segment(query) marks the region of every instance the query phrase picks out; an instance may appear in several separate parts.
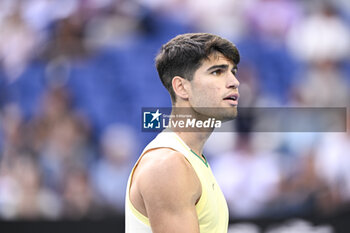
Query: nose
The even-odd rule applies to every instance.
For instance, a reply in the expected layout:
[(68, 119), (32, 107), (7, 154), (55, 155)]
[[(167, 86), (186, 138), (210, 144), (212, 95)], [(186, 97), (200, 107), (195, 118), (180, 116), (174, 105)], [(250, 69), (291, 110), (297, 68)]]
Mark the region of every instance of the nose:
[(227, 84), (226, 87), (229, 88), (238, 88), (240, 84), (240, 83), (234, 74), (230, 73), (228, 76), (227, 80)]

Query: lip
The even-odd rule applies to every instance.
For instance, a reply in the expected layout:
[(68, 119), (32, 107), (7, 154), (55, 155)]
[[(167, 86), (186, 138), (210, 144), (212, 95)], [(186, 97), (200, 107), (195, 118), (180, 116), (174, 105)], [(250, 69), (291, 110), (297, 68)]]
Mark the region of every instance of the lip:
[[(234, 94), (230, 94), (223, 98), (223, 100), (224, 100), (230, 104), (231, 105), (236, 106), (238, 105), (239, 93), (232, 93)], [(235, 97), (235, 100), (234, 100), (230, 98)]]

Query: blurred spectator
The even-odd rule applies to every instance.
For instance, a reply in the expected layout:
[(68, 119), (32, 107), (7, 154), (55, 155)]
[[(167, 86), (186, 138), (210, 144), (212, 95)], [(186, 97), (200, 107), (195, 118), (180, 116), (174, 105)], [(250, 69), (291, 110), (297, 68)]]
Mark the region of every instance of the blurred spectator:
[(320, 8), (316, 8), (302, 20), (292, 28), (288, 36), (287, 42), (288, 42), (291, 52), (296, 56), (304, 61), (319, 61), (330, 60), (334, 62), (344, 59), (349, 58), (350, 44), (350, 34), (348, 25), (338, 16), (335, 7), (330, 3), (323, 3)]
[(19, 183), (18, 203), (17, 212), (17, 218), (33, 219), (37, 219), (45, 217), (56, 218), (60, 215), (60, 209), (58, 203), (59, 199), (58, 199), (57, 195), (41, 186), (40, 170), (38, 169), (36, 161), (31, 159), (28, 155), (24, 154), (25, 155), (18, 155), (17, 159), (14, 162), (13, 172), (16, 179)]
[(21, 134), (21, 131), (25, 129), (24, 128), (23, 118), (21, 110), (17, 104), (7, 104), (3, 109), (1, 113), (1, 121), (2, 119), (1, 129), (3, 133), (3, 141), (4, 145), (2, 149), (2, 156), (8, 158), (12, 152), (16, 151), (17, 148), (21, 148), (23, 145), (23, 134)]
[(71, 170), (66, 171), (63, 185), (63, 217), (66, 218), (71, 219), (94, 218), (98, 217), (99, 211), (95, 203), (93, 192), (90, 181), (87, 171), (79, 169), (78, 167), (71, 167)]
[(3, 158), (0, 164), (0, 207), (1, 205), (0, 214), (0, 218), (5, 219), (13, 219), (17, 217), (17, 208), (19, 200), (19, 190), (20, 188), (18, 182), (15, 178), (11, 173), (10, 171), (11, 167), (10, 167), (4, 163)]
[(339, 68), (337, 68), (337, 64), (329, 59), (326, 59), (322, 61), (310, 61), (314, 62), (307, 67), (305, 73), (301, 73), (302, 78), (299, 78), (299, 81), (294, 88), (295, 100), (294, 104), (298, 106), (313, 107), (343, 107), (347, 106), (350, 98), (349, 93), (349, 86), (347, 82), (340, 72)]
[(138, 143), (134, 132), (132, 128), (126, 125), (112, 125), (106, 129), (102, 136), (100, 146), (101, 144), (101, 156), (98, 160), (92, 171), (92, 173), (94, 180), (94, 185), (101, 201), (105, 206), (112, 207), (112, 211), (115, 211), (121, 214), (124, 213), (125, 191), (130, 171), (133, 165)]
[(78, 58), (82, 58), (86, 53), (86, 48), (83, 43), (84, 33), (84, 21), (81, 15), (75, 14), (55, 22), (57, 23), (54, 26), (54, 32), (52, 40), (50, 40), (47, 46), (46, 52), (45, 56), (49, 59), (56, 58), (61, 56), (71, 58), (71, 59)]
[(61, 88), (49, 90), (45, 96), (42, 111), (37, 117), (33, 119), (34, 144), (40, 157), (40, 162), (45, 175), (44, 178), (45, 184), (57, 191), (63, 184), (63, 177), (66, 169), (70, 166), (74, 165), (86, 168), (89, 164), (93, 156), (93, 151), (90, 144), (89, 125), (88, 121), (76, 112), (71, 109), (69, 97), (67, 91)]
[(4, 17), (4, 19), (0, 20), (0, 61), (2, 66), (9, 81), (13, 81), (23, 72), (26, 67), (28, 62), (34, 57), (37, 44), (36, 32), (33, 30), (23, 18), (21, 14), (21, 5), (22, 1), (16, 1), (18, 5), (15, 7), (11, 13)]
[(253, 68), (257, 75), (258, 99), (257, 104), (264, 107), (269, 106), (277, 106), (286, 105), (288, 101), (289, 89), (295, 78), (295, 73), (298, 68), (298, 64), (288, 51), (285, 41), (286, 36), (295, 23), (299, 21), (302, 16), (300, 2), (287, 0), (260, 0), (258, 1), (251, 1), (244, 10), (243, 16), (247, 25), (247, 29), (245, 34), (237, 43), (242, 55), (242, 62), (248, 62)]
[[(328, 195), (321, 199), (321, 207), (323, 211), (328, 214), (342, 208), (346, 202), (348, 206), (350, 203), (350, 171), (349, 167), (350, 161), (349, 151), (350, 147), (350, 126), (348, 124), (347, 133), (334, 133), (324, 134), (317, 149), (315, 158), (317, 175), (322, 179), (328, 189)], [(350, 118), (348, 113), (348, 123)]]
[(255, 217), (262, 216), (267, 204), (276, 196), (278, 189), (280, 172), (278, 166), (277, 155), (271, 152), (263, 154), (255, 150), (252, 141), (253, 139), (251, 134), (240, 134), (235, 148), (232, 152), (216, 157), (216, 160), (212, 164), (212, 170), (226, 198), (230, 211), (231, 217), (251, 218)]
[(243, 16), (245, 9), (252, 4), (253, 1), (247, 1), (241, 2), (225, 0), (220, 0), (215, 2), (209, 1), (190, 0), (188, 1), (182, 1), (186, 3), (184, 4), (180, 1), (178, 1), (180, 6), (181, 3), (186, 6), (187, 18), (189, 22), (193, 22), (198, 31), (202, 31), (214, 33), (225, 37), (234, 39), (235, 42), (242, 37), (246, 32), (247, 28), (247, 24)]
[(0, 216), (6, 218), (35, 219), (45, 218), (54, 219), (60, 216), (61, 210), (59, 196), (55, 193), (41, 186), (40, 170), (37, 166), (39, 165), (32, 156), (27, 152), (23, 152), (18, 154), (13, 154), (11, 160), (6, 164), (2, 163), (0, 178), (0, 188), (1, 192), (0, 197), (0, 201), (3, 207)]
[(340, 65), (349, 58), (350, 46), (350, 31), (345, 23), (336, 13), (334, 6), (329, 3), (322, 3), (316, 12), (313, 12), (298, 24), (291, 30), (289, 38), (289, 45), (291, 50), (295, 56), (305, 62), (305, 67), (303, 71), (299, 73), (297, 80), (291, 88), (293, 95), (290, 102), (298, 105), (310, 107), (344, 107), (348, 105), (349, 97), (349, 84), (344, 76)]
[(279, 43), (284, 43), (286, 36), (289, 30), (296, 22), (300, 20), (301, 14), (301, 10), (300, 3), (296, 1), (288, 0), (262, 0), (258, 1), (252, 1), (253, 3), (249, 5), (245, 12), (247, 19), (250, 33), (251, 33), (261, 38), (265, 43), (269, 43), (271, 46), (281, 44)]
[[(87, 24), (85, 30), (85, 37), (84, 41), (90, 49), (100, 49), (106, 47), (122, 47), (129, 46), (137, 40), (137, 37), (140, 32), (141, 23), (142, 15), (141, 10), (141, 6), (137, 4), (133, 1), (121, 1), (113, 4), (109, 3), (109, 6), (105, 7), (99, 11), (99, 14), (87, 21)], [(94, 1), (97, 3), (98, 1)]]
[(285, 160), (285, 166), (289, 167), (282, 174), (279, 188), (279, 192), (269, 204), (270, 208), (266, 210), (266, 214), (271, 216), (278, 217), (307, 216), (305, 215), (317, 213), (318, 209), (317, 202), (317, 196), (322, 188), (322, 184), (316, 174), (314, 162), (313, 151), (307, 151), (306, 154), (298, 158), (288, 160), (289, 164), (287, 164)]
[(27, 0), (22, 2), (22, 9), (21, 7), (23, 18), (34, 28), (40, 32), (40, 39), (47, 40), (48, 34), (47, 30), (51, 24), (55, 22), (68, 17), (71, 15), (75, 14), (78, 9), (79, 5), (79, 0)]

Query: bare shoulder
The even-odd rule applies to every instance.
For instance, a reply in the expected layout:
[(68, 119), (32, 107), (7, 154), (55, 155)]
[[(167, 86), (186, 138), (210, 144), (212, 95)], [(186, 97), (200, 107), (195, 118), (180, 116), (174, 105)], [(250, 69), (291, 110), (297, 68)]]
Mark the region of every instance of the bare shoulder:
[(196, 173), (190, 164), (182, 154), (171, 149), (165, 148), (157, 149), (147, 152), (140, 161), (135, 171), (132, 183), (130, 198), (136, 209), (149, 218), (152, 230), (152, 232), (158, 233), (162, 232), (177, 232), (182, 231), (199, 233), (199, 228), (197, 215), (195, 205), (201, 195), (201, 185)]
[(183, 154), (168, 148), (160, 148), (147, 152), (141, 160), (135, 172), (135, 182), (144, 200), (156, 198), (161, 198), (166, 197), (167, 201), (170, 198), (181, 198), (180, 194), (184, 194), (183, 198), (194, 203), (201, 193), (201, 189), (200, 182), (194, 170)]
[(185, 173), (190, 171), (192, 168), (190, 164), (186, 159), (180, 152), (173, 150), (169, 148), (161, 148), (148, 151), (141, 160), (138, 167), (140, 173), (144, 175), (165, 175), (171, 173), (178, 173), (178, 175), (185, 175)]

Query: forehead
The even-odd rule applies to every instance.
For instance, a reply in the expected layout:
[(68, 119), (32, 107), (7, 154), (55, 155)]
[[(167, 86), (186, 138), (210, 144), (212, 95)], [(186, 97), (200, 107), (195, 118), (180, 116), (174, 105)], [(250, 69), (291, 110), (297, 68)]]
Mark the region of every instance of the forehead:
[(231, 67), (235, 66), (234, 62), (226, 57), (222, 54), (218, 52), (217, 52), (210, 54), (208, 57), (208, 59), (203, 59), (202, 63), (199, 69), (207, 69), (211, 67), (211, 66), (218, 65), (227, 65)]

